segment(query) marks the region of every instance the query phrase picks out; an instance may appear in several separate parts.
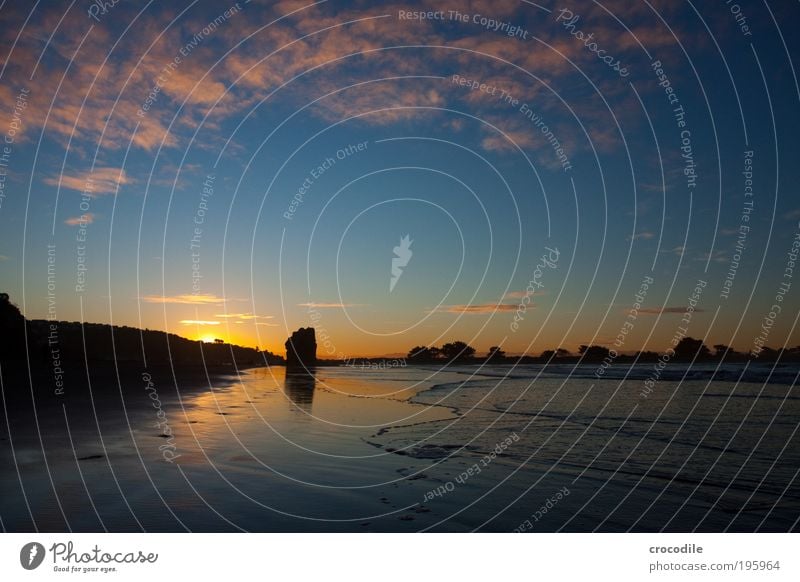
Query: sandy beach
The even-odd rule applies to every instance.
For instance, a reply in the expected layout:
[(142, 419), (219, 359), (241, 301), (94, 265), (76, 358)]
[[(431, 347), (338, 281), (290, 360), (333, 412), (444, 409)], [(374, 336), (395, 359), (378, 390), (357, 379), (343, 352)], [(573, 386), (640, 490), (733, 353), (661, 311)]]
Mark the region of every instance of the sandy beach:
[[(591, 382), (541, 370), (472, 366), (442, 371), (426, 367), (373, 370), (348, 367), (318, 368), (313, 375), (288, 373), (281, 367), (219, 371), (205, 379), (195, 371), (178, 377), (178, 391), (169, 370), (123, 375), (122, 389), (109, 377), (89, 394), (76, 389), (61, 403), (48, 396), (38, 396), (36, 412), (19, 402), (7, 410), (11, 433), (4, 427), (0, 460), (4, 470), (0, 511), (5, 529), (12, 531), (578, 531), (789, 530), (800, 513), (800, 498), (790, 468), (797, 465), (797, 447), (772, 447), (770, 443), (792, 443), (797, 401), (786, 385), (711, 381), (663, 382), (655, 399), (636, 403), (637, 380)], [(714, 418), (725, 408), (724, 421)]]

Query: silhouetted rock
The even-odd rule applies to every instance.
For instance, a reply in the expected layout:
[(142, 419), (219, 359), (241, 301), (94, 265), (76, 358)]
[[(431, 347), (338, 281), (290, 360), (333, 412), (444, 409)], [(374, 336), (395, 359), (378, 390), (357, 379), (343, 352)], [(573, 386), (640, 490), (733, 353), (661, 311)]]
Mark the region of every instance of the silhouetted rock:
[(7, 293), (0, 293), (0, 360), (11, 360), (25, 358), (24, 340), (25, 342), (25, 319), (18, 308), (11, 302)]
[(315, 331), (312, 326), (307, 328), (301, 328), (292, 333), (291, 337), (285, 342), (286, 354), (286, 365), (297, 367), (308, 367), (316, 365), (316, 350), (317, 346), (315, 336)]

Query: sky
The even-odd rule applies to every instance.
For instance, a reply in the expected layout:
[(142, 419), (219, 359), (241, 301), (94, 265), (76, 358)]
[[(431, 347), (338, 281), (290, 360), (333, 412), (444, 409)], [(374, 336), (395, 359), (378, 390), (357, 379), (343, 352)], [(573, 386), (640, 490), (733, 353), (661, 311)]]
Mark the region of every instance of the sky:
[(316, 327), (320, 358), (404, 354), (412, 347), (463, 339), (482, 353), (496, 344), (512, 355), (598, 343), (622, 352), (666, 350), (682, 334), (749, 352), (760, 343), (777, 347), (799, 344), (800, 281), (793, 281), (800, 217), (797, 133), (800, 95), (794, 61), (799, 42), (789, 26), (799, 17), (796, 3), (624, 1), (572, 3), (480, 0), (431, 3), (260, 1), (92, 2), (3, 2), (0, 11), (3, 63), (0, 72), (0, 286), (29, 318), (98, 322), (164, 330), (194, 339), (219, 339), (282, 353), (285, 339), (297, 327)]

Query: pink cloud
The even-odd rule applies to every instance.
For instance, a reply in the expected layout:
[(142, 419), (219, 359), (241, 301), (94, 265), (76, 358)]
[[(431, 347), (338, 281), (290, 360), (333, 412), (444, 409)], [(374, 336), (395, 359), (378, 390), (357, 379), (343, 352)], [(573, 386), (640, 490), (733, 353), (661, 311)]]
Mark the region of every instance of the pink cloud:
[(64, 174), (56, 177), (45, 178), (44, 183), (81, 192), (91, 196), (95, 196), (116, 193), (120, 186), (135, 182), (132, 178), (128, 177), (124, 169), (107, 167), (105, 168), (95, 168), (95, 170), (79, 174), (68, 175)]
[(485, 314), (486, 313), (517, 311), (518, 306), (509, 304), (471, 304), (469, 305), (463, 304), (461, 305), (446, 305), (440, 306), (433, 310), (434, 312), (443, 313)]
[(168, 296), (152, 295), (144, 296), (140, 299), (148, 303), (173, 304), (202, 305), (218, 305), (224, 303), (225, 299), (212, 294), (185, 294), (181, 295)]
[(65, 224), (71, 226), (86, 225), (94, 223), (95, 214), (91, 213), (86, 213), (82, 215), (77, 217), (70, 217), (64, 221)]
[(310, 302), (306, 303), (299, 303), (298, 306), (312, 308), (319, 308), (324, 309), (339, 308), (352, 307), (362, 305), (360, 304), (350, 303), (328, 302)]

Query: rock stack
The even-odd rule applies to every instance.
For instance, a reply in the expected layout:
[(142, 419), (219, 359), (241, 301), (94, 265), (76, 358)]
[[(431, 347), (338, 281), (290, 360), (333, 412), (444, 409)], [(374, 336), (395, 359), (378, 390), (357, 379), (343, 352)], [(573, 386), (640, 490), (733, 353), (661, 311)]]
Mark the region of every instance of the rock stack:
[(291, 337), (285, 342), (286, 354), (286, 363), (287, 367), (313, 367), (316, 363), (316, 349), (317, 347), (314, 327), (301, 328), (292, 333)]

